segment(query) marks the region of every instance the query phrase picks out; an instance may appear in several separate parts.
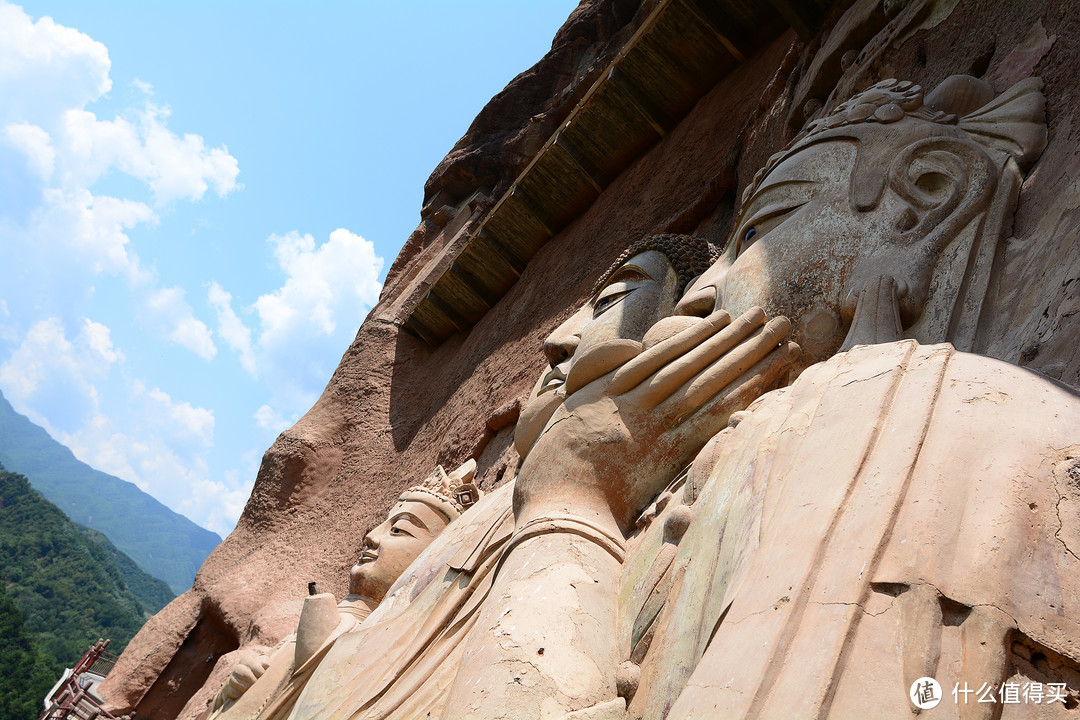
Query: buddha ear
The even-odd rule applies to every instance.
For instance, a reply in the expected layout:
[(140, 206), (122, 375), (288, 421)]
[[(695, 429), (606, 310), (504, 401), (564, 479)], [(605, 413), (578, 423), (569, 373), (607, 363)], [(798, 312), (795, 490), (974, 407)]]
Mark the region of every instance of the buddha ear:
[(964, 139), (949, 137), (931, 137), (914, 142), (902, 150), (889, 167), (886, 178), (887, 185), (900, 200), (892, 218), (891, 238), (856, 267), (846, 288), (843, 312), (847, 321), (852, 322), (864, 286), (871, 280), (885, 276), (893, 278), (897, 293), (898, 313), (902, 329), (907, 329), (921, 316), (925, 308), (935, 267), (946, 247), (978, 216), (988, 208), (996, 189), (997, 174), (989, 155), (976, 144)]

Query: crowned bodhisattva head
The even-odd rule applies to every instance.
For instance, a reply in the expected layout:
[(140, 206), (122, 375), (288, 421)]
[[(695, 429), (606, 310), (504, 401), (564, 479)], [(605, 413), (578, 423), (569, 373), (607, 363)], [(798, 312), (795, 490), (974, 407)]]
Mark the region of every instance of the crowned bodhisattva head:
[(851, 98), (824, 116), (812, 120), (784, 150), (772, 156), (744, 192), (736, 227), (721, 259), (688, 290), (687, 298), (712, 293), (716, 305), (736, 316), (752, 306), (762, 306), (770, 316), (785, 315), (792, 320), (805, 365), (827, 358), (843, 346), (911, 337), (924, 342), (951, 341), (961, 349), (972, 349), (978, 330), (978, 318), (993, 269), (994, 256), (1016, 199), (1022, 172), (1030, 168), (1046, 144), (1044, 100), (1038, 78), (1025, 79), (996, 98), (988, 83), (966, 76), (952, 76), (926, 96), (918, 84), (888, 79)]
[(448, 475), (440, 465), (422, 484), (410, 488), (402, 494), (384, 522), (370, 531), (364, 538), (364, 547), (359, 560), (350, 573), (350, 594), (362, 596), (379, 603), (394, 583), (442, 530), (478, 500), (481, 494), (472, 481), (475, 473), (476, 461), (471, 459)]

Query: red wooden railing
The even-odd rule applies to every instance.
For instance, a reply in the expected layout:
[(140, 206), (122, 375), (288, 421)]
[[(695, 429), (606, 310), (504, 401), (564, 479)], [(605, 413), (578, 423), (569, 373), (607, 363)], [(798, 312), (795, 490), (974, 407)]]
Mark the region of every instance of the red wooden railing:
[(116, 720), (114, 716), (102, 708), (99, 700), (92, 692), (92, 688), (107, 676), (115, 664), (118, 657), (105, 651), (110, 641), (99, 639), (79, 661), (68, 676), (46, 700), (46, 706), (38, 720)]

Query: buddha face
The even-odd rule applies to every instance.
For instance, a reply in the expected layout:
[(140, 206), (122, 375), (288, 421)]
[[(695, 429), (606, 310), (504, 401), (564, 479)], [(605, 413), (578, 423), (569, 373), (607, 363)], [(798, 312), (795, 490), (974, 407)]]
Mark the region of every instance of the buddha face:
[(755, 305), (763, 307), (769, 316), (786, 316), (792, 321), (794, 338), (803, 348), (802, 366), (830, 357), (840, 347), (850, 321), (841, 310), (854, 268), (883, 249), (907, 206), (888, 190), (876, 207), (863, 213), (852, 206), (851, 189), (859, 146), (853, 141), (832, 141), (810, 146), (780, 163), (765, 179), (744, 208), (723, 257), (687, 289), (687, 298), (711, 285), (716, 291), (715, 305), (736, 317)]
[(659, 251), (649, 250), (630, 258), (607, 280), (594, 297), (563, 325), (554, 332), (545, 345), (545, 351), (552, 357), (549, 347), (558, 348), (569, 359), (567, 377), (574, 376), (572, 385), (580, 387), (616, 368), (622, 361), (603, 362), (606, 349), (618, 341), (641, 341), (648, 330), (660, 320), (674, 312), (677, 299), (678, 277), (668, 258)]
[[(613, 370), (619, 363), (604, 362), (604, 345), (615, 340), (641, 340), (651, 326), (674, 311), (678, 284), (676, 272), (664, 254), (653, 249), (632, 257), (615, 272), (593, 298), (551, 334), (543, 345), (550, 368), (537, 382), (515, 428), (515, 446), (521, 456), (525, 456), (554, 412), (565, 399), (565, 383), (571, 373), (575, 372), (575, 384), (579, 387)], [(588, 367), (578, 364), (582, 358), (589, 358)]]
[(397, 579), (446, 526), (449, 522), (444, 515), (423, 502), (400, 500), (390, 512), (386, 520), (367, 534), (363, 542), (364, 549), (357, 564), (350, 570), (350, 592), (380, 602)]

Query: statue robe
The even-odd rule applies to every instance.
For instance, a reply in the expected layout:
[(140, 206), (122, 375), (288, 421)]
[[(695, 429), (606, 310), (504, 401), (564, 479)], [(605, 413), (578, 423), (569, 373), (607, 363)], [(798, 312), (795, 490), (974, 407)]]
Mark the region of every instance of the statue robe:
[[(1066, 682), (1075, 704), (1080, 666), (1080, 518), (1080, 399), (1076, 390), (1018, 366), (940, 346), (903, 342), (859, 347), (806, 370), (791, 387), (762, 396), (738, 424), (715, 437), (703, 454), (709, 456), (630, 550), (621, 595), (620, 637), (628, 657), (637, 645), (640, 680), (629, 709), (633, 718), (910, 718), (913, 707), (907, 696), (914, 680), (935, 676), (945, 696), (933, 717), (1032, 717), (1033, 706), (1000, 703), (1002, 683)], [(692, 519), (672, 558), (665, 560), (659, 537), (665, 516), (682, 501), (690, 505)], [(991, 687), (996, 705), (952, 693), (964, 687)], [(1066, 712), (1060, 701), (1039, 711)]]
[[(360, 625), (369, 615), (369, 609), (348, 597), (337, 606), (337, 624), (329, 633), (319, 633), (319, 648), (297, 668), (296, 663), (297, 633), (293, 633), (283, 639), (269, 656), (266, 670), (251, 687), (235, 701), (227, 702), (220, 696), (216, 699), (214, 709), (206, 720), (276, 720), (287, 717), (306, 682), (339, 637)], [(299, 623), (303, 625), (306, 616), (302, 612)], [(305, 598), (305, 611), (308, 602), (312, 598)]]
[[(937, 677), (953, 717), (980, 718), (1002, 705), (952, 704), (954, 683), (1061, 682), (1080, 688), (1080, 566), (1080, 447), (1080, 402), (1076, 390), (1011, 364), (955, 351), (951, 346), (901, 342), (855, 348), (806, 370), (792, 386), (763, 396), (705, 448), (685, 482), (677, 481), (646, 514), (640, 532), (629, 540), (614, 627), (625, 657), (631, 660), (629, 718), (910, 718), (909, 685), (922, 676)], [(486, 497), (444, 532), (418, 559), (364, 626), (338, 639), (301, 694), (290, 718), (468, 718), (467, 709), (445, 707), (445, 699), (463, 659), (463, 648), (513, 525), (509, 484)], [(686, 531), (672, 532), (670, 518), (690, 514)]]

